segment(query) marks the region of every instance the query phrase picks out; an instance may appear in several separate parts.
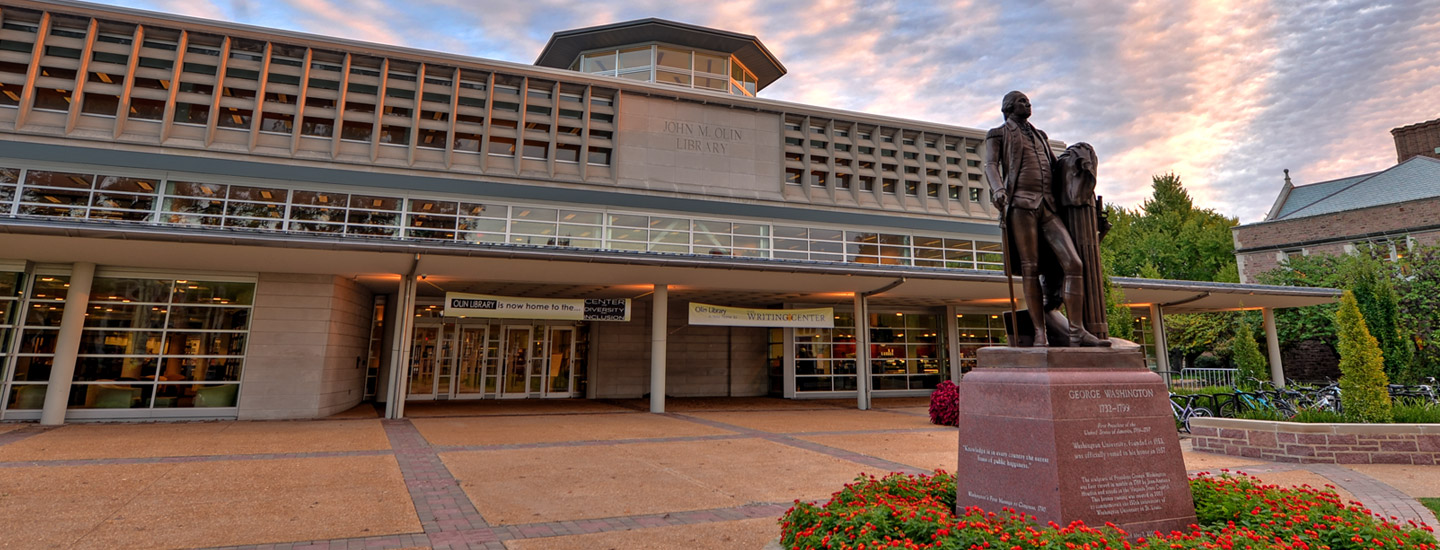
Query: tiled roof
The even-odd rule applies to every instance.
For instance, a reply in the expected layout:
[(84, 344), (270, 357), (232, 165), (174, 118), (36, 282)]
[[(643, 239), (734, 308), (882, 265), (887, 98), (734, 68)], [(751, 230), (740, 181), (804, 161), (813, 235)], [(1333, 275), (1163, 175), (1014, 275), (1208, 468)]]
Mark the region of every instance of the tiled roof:
[(1424, 157), (1414, 157), (1402, 163), (1380, 172), (1302, 186), (1294, 187), (1272, 220), (1294, 219), (1429, 198), (1440, 198), (1440, 160)]

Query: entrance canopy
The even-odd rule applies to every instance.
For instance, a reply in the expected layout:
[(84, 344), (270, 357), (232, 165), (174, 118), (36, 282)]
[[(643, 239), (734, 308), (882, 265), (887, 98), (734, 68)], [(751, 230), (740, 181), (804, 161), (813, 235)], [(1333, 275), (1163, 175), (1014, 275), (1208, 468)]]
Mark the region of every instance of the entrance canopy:
[[(102, 265), (164, 269), (331, 274), (353, 279), (379, 293), (393, 292), (405, 274), (420, 275), (419, 296), (442, 296), (446, 291), (551, 298), (632, 298), (647, 293), (654, 284), (668, 284), (672, 298), (727, 305), (756, 306), (780, 303), (850, 304), (856, 294), (892, 287), (869, 298), (872, 304), (902, 307), (956, 306), (974, 310), (999, 311), (1009, 308), (1006, 278), (1001, 272), (855, 263), (842, 263), (574, 249), (510, 245), (475, 246), (327, 238), (323, 236), (274, 235), (235, 231), (134, 228), (121, 225), (110, 227), (49, 221), (9, 220), (1, 225), (6, 256), (42, 263), (92, 262)], [(1161, 306), (1168, 313), (1287, 308), (1335, 302), (1341, 293), (1335, 289), (1148, 279), (1114, 278), (1132, 307)]]

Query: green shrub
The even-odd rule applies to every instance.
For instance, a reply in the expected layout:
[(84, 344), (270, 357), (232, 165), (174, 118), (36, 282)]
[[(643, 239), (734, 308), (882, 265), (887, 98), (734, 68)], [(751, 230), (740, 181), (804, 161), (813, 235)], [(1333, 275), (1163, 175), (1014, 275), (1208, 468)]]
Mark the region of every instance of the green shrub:
[(1170, 390), (1177, 395), (1190, 395), (1194, 394), (1205, 395), (1220, 395), (1233, 393), (1234, 389), (1226, 386), (1208, 386), (1192, 388), (1176, 386)]
[(1397, 423), (1440, 423), (1440, 405), (1429, 403), (1408, 403), (1402, 402), (1392, 405), (1393, 421)]
[(1344, 423), (1355, 422), (1351, 418), (1344, 414), (1328, 410), (1312, 409), (1300, 409), (1297, 414), (1289, 420), (1293, 422), (1310, 423)]
[(1274, 409), (1250, 409), (1237, 412), (1234, 417), (1240, 419), (1278, 421), (1286, 421), (1290, 420), (1279, 411)]
[(1242, 320), (1235, 329), (1236, 334), (1230, 344), (1231, 356), (1237, 367), (1237, 382), (1240, 387), (1248, 389), (1254, 385), (1253, 380), (1267, 380), (1269, 377), (1266, 359), (1259, 349), (1258, 343), (1254, 337), (1253, 328)]
[(1339, 382), (1342, 393), (1342, 404), (1345, 411), (1363, 422), (1385, 423), (1391, 421), (1391, 403), (1387, 388), (1388, 380), (1385, 374), (1382, 354), (1376, 339), (1369, 333), (1353, 292), (1345, 291), (1335, 318), (1338, 332), (1341, 376)]

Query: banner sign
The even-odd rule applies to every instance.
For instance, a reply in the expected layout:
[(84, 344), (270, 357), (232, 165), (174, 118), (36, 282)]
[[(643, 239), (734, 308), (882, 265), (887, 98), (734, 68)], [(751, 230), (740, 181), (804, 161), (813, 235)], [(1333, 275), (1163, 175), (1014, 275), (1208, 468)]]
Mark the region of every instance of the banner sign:
[(694, 325), (776, 327), (805, 328), (834, 328), (834, 308), (791, 309), (755, 309), (721, 306), (690, 302), (689, 307), (689, 324)]
[(449, 317), (470, 317), (479, 318), (617, 321), (628, 321), (630, 317), (630, 299), (625, 298), (607, 299), (551, 299), (512, 297), (446, 292), (443, 315)]

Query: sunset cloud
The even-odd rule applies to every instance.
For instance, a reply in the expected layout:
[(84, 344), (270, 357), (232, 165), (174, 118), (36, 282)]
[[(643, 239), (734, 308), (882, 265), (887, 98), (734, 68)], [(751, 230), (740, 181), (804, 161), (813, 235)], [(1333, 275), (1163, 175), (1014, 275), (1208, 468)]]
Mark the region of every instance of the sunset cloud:
[(1010, 89), (1026, 90), (1036, 105), (1035, 123), (1057, 140), (1093, 143), (1100, 157), (1101, 191), (1110, 201), (1133, 207), (1148, 196), (1151, 175), (1178, 173), (1199, 203), (1249, 222), (1257, 221), (1273, 201), (1287, 167), (1298, 185), (1385, 169), (1396, 161), (1389, 129), (1440, 117), (1440, 6), (1429, 0), (1213, 1), (1100, 0), (1082, 3), (965, 0), (944, 3), (858, 0), (798, 0), (793, 2), (636, 0), (621, 3), (562, 0), (116, 0), (114, 4), (530, 64), (553, 32), (651, 16), (757, 35), (791, 71), (761, 95), (769, 98), (984, 129), (1000, 124), (999, 100)]

